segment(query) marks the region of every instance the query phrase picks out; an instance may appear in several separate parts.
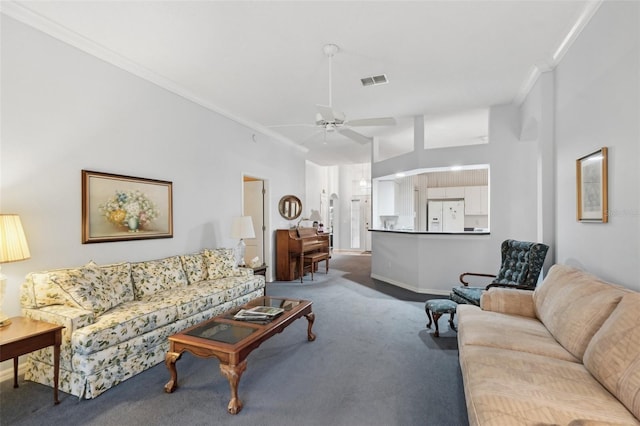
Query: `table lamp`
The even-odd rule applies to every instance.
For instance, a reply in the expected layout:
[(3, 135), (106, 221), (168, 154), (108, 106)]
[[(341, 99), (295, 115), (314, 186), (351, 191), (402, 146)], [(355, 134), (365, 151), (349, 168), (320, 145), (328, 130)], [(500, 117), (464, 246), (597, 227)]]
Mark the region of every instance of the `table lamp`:
[(245, 266), (245, 255), (246, 245), (244, 241), (245, 238), (255, 238), (255, 234), (251, 216), (242, 216), (238, 217), (234, 217), (232, 222), (231, 237), (233, 238), (240, 239), (239, 243), (236, 249), (236, 262), (238, 266)]
[[(15, 214), (0, 214), (0, 264), (5, 263), (23, 260), (30, 258), (30, 253), (19, 216)], [(4, 327), (11, 322), (7, 316), (2, 312), (2, 306), (4, 301), (6, 277), (2, 274), (0, 268), (0, 327)]]

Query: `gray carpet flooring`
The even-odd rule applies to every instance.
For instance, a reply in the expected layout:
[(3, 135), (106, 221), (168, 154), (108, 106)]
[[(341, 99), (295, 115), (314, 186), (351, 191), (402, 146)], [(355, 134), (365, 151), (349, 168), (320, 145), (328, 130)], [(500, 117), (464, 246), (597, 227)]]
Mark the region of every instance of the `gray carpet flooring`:
[(166, 367), (160, 364), (111, 389), (93, 400), (81, 400), (62, 392), (59, 406), (52, 405), (52, 388), (21, 380), (19, 388), (13, 389), (11, 380), (0, 383), (0, 424), (5, 425), (249, 425), (254, 426), (323, 425), (468, 425), (455, 333), (444, 317), (440, 319), (441, 337), (437, 338), (425, 326), (424, 300), (431, 296), (414, 294), (370, 278), (370, 256), (337, 254), (332, 257), (329, 274), (325, 274), (323, 263), (312, 282), (308, 274), (303, 282), (276, 282), (267, 284), (267, 294), (312, 300), (316, 319), (313, 329), (317, 337), (313, 343), (306, 340), (307, 320), (298, 320), (284, 331), (265, 342), (249, 356), (247, 369), (240, 380), (239, 394), (244, 404), (242, 411), (234, 417), (226, 412), (229, 395), (228, 381), (220, 375), (217, 359), (199, 359), (186, 352), (177, 363), (179, 388), (172, 394), (166, 394), (163, 388), (169, 377)]

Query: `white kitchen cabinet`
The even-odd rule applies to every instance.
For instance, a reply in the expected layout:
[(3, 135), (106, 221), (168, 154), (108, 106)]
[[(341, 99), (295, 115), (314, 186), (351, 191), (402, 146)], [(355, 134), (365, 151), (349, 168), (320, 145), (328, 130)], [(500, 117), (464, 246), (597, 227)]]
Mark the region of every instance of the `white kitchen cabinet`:
[(439, 188), (427, 188), (427, 198), (430, 199), (442, 199), (446, 198), (446, 191), (445, 193), (446, 188), (442, 187), (437, 187)]
[(437, 187), (427, 188), (427, 199), (463, 199), (465, 196), (465, 187), (459, 186), (461, 187)]
[(469, 186), (464, 188), (465, 210), (465, 215), (488, 215), (488, 186)]
[(392, 181), (380, 181), (378, 184), (378, 215), (395, 215), (396, 202), (395, 198), (395, 183)]

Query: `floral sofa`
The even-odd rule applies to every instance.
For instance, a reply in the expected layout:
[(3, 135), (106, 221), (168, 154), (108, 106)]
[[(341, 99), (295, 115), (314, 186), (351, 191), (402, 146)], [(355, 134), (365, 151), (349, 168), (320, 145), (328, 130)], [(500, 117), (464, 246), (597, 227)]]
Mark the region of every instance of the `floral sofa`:
[[(253, 269), (235, 267), (234, 251), (230, 249), (206, 249), (202, 252), (134, 263), (126, 262), (101, 266), (93, 262), (81, 267), (29, 273), (21, 288), (21, 305), (24, 316), (65, 326), (61, 348), (59, 390), (90, 400), (123, 381), (163, 361), (168, 348), (168, 336), (256, 297), (264, 295), (265, 276), (253, 275)], [(53, 351), (51, 347), (31, 354), (27, 358), (25, 379), (53, 386)]]
[(459, 356), (470, 425), (640, 425), (640, 293), (603, 281), (592, 275), (566, 265), (554, 265), (541, 285), (533, 291), (499, 288), (493, 288), (483, 294), (480, 307), (469, 305), (458, 305), (458, 332)]

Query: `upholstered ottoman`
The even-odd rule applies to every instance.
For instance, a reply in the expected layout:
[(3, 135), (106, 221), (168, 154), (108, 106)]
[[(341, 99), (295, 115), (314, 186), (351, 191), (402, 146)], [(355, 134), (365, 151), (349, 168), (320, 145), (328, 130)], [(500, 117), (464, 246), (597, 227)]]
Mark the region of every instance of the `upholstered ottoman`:
[(457, 306), (457, 303), (448, 299), (431, 299), (426, 301), (425, 306), (425, 311), (428, 317), (429, 321), (426, 327), (430, 329), (433, 321), (435, 324), (435, 331), (434, 336), (439, 337), (438, 319), (444, 314), (448, 313), (450, 314), (449, 325), (452, 330), (457, 331), (453, 321)]

